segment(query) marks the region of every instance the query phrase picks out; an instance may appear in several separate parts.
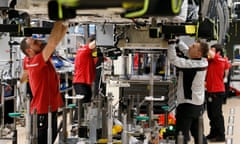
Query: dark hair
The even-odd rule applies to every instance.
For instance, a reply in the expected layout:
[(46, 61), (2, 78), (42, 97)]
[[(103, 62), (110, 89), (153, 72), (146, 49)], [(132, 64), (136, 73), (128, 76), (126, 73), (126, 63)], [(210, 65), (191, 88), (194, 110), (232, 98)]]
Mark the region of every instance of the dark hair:
[(208, 43), (200, 39), (197, 39), (196, 42), (200, 44), (200, 46), (201, 52), (203, 57), (207, 57), (208, 55), (209, 50), (209, 46)]
[(21, 42), (20, 44), (20, 48), (23, 53), (27, 56), (29, 55), (26, 53), (26, 49), (30, 47), (29, 46), (26, 41), (27, 39), (28, 38), (24, 38)]
[(89, 36), (86, 42), (87, 43), (89, 43), (95, 40), (96, 40), (96, 36), (97, 35), (93, 34)]
[(216, 53), (219, 52), (220, 52), (220, 54), (223, 58), (224, 56), (223, 47), (224, 49), (223, 45), (219, 44), (214, 44), (210, 46), (212, 47), (210, 48), (215, 48), (216, 49)]

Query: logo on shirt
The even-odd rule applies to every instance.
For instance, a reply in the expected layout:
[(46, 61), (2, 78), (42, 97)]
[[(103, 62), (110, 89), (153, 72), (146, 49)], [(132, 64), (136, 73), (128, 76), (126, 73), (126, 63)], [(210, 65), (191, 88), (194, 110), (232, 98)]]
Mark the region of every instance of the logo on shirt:
[(27, 67), (35, 67), (39, 65), (39, 63), (34, 63), (36, 64), (26, 64)]
[(85, 51), (87, 49), (84, 47), (82, 47), (77, 50), (81, 51)]

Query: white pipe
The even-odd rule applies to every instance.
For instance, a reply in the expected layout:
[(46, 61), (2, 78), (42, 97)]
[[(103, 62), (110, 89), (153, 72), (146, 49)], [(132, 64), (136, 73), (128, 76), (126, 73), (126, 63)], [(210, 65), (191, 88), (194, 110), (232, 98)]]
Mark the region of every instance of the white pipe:
[(108, 122), (108, 130), (107, 134), (108, 132), (108, 138), (107, 136), (108, 140), (108, 144), (112, 144), (113, 141), (112, 136), (112, 129), (113, 125), (112, 110), (112, 99), (113, 101), (112, 97), (112, 93), (108, 93), (108, 102), (107, 103), (108, 107), (107, 111), (108, 115), (107, 114), (108, 120), (107, 118)]
[(48, 144), (52, 144), (52, 117), (51, 106), (49, 106), (48, 113)]
[(27, 100), (26, 115), (26, 123), (27, 137), (26, 135), (27, 139), (27, 144), (31, 144), (30, 135), (31, 137), (31, 122), (30, 107), (30, 97), (28, 93), (27, 96)]
[(32, 126), (33, 124), (33, 133), (32, 131), (33, 134), (31, 138), (32, 142), (32, 144), (37, 144), (38, 135), (37, 130), (38, 132), (37, 127), (37, 109), (34, 109), (33, 117), (33, 121)]

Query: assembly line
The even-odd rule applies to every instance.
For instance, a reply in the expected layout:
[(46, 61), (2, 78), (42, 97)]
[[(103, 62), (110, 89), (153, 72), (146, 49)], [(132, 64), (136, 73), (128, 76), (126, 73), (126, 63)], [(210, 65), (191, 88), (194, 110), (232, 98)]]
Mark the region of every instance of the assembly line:
[(105, 144), (213, 144), (217, 143), (238, 144), (239, 138), (238, 132), (240, 127), (238, 123), (240, 109), (238, 105), (240, 90), (239, 82), (240, 48), (239, 41), (240, 25), (240, 3), (236, 0), (114, 0), (38, 0), (0, 0), (0, 85), (1, 89), (0, 110), (0, 144)]

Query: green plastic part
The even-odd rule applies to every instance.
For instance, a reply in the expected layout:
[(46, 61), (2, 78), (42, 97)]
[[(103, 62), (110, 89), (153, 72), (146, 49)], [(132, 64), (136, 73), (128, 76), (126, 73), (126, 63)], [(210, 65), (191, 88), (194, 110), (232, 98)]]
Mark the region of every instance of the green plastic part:
[(169, 106), (162, 106), (162, 109), (167, 110), (169, 109)]
[(76, 104), (70, 104), (69, 103), (68, 108), (75, 108), (76, 106)]
[(13, 118), (15, 117), (19, 117), (23, 114), (19, 113), (8, 113), (8, 116)]
[(147, 116), (137, 116), (136, 119), (138, 121), (145, 121), (149, 120), (149, 117)]

